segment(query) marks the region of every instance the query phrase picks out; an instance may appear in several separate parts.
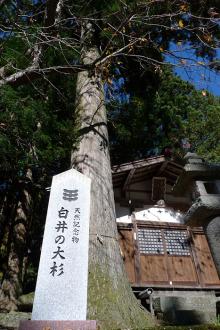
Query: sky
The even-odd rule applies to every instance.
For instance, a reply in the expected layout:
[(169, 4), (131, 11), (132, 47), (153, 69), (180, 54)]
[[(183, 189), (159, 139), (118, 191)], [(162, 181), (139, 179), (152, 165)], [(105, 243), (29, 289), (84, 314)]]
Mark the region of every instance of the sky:
[[(184, 80), (188, 81), (194, 85), (197, 89), (202, 90), (207, 90), (217, 96), (220, 96), (220, 71), (218, 74), (216, 71), (208, 69), (206, 65), (208, 61), (200, 57), (195, 57), (193, 49), (187, 48), (187, 50), (185, 46), (172, 45), (171, 50), (175, 55), (180, 56), (184, 58), (184, 64), (179, 59), (174, 57), (170, 55), (165, 56), (166, 61), (170, 62), (170, 63), (174, 64), (173, 71)], [(216, 56), (220, 59), (220, 50), (218, 50)]]
[(191, 68), (186, 69), (182, 68), (177, 68), (173, 71), (178, 75), (184, 80), (186, 80), (192, 83), (197, 89), (202, 90), (207, 90), (217, 96), (220, 96), (220, 73), (217, 74), (217, 73), (213, 71), (203, 67), (200, 67), (196, 68)]

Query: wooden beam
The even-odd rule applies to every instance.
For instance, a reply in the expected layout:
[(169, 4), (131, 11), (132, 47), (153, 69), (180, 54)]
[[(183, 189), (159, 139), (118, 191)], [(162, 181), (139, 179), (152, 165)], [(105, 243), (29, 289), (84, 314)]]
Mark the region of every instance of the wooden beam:
[(165, 200), (166, 186), (166, 177), (153, 177), (152, 180), (152, 197), (151, 197), (153, 201), (157, 201), (161, 199)]
[(130, 170), (127, 176), (123, 186), (122, 189), (123, 192), (125, 192), (127, 187), (128, 187), (134, 174), (136, 169), (134, 168)]
[(180, 169), (176, 167), (172, 166), (170, 166), (170, 163), (169, 163), (165, 170), (168, 171), (170, 171), (174, 173), (178, 176), (183, 172), (183, 169)]
[(165, 169), (168, 163), (168, 161), (164, 161), (155, 175), (156, 176), (160, 176), (160, 175)]
[(172, 179), (170, 178), (174, 178), (174, 180), (177, 180), (178, 177), (179, 176), (170, 171), (166, 170), (163, 172), (165, 172), (164, 175), (164, 177)]

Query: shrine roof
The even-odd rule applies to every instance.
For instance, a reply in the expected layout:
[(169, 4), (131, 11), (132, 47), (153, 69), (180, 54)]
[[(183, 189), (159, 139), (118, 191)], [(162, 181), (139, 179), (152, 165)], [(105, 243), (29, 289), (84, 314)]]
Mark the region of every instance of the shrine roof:
[(114, 188), (123, 187), (129, 184), (143, 181), (149, 179), (153, 177), (166, 177), (167, 181), (170, 185), (174, 185), (177, 179), (183, 171), (183, 166), (182, 166), (171, 160), (166, 159), (163, 155), (160, 156), (152, 157), (134, 161), (118, 165), (113, 166), (112, 169), (113, 184)]

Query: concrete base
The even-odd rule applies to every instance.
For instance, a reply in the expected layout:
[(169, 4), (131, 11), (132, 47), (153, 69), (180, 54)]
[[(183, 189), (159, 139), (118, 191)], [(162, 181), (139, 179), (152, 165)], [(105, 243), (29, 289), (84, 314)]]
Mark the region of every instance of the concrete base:
[(19, 330), (96, 330), (97, 328), (97, 324), (95, 320), (77, 321), (40, 321), (35, 320), (31, 321), (21, 321), (20, 323)]
[(161, 316), (159, 317), (170, 324), (181, 325), (203, 324), (212, 323), (216, 320), (216, 307), (217, 299), (214, 291), (207, 292), (189, 291), (175, 291), (171, 292), (167, 291), (161, 291), (155, 292), (154, 290), (153, 298), (153, 307), (155, 314)]

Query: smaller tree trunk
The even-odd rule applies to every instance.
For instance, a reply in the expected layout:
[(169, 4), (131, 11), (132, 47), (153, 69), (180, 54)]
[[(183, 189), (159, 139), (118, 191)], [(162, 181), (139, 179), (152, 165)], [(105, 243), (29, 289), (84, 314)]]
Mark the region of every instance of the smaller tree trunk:
[(9, 238), (8, 247), (9, 245), (7, 268), (3, 277), (0, 293), (0, 311), (8, 311), (17, 310), (18, 304), (18, 298), (22, 293), (22, 287), (24, 276), (26, 271), (27, 257), (26, 259), (27, 245), (27, 237), (29, 230), (31, 220), (32, 200), (31, 195), (29, 189), (29, 184), (32, 182), (20, 182), (16, 191), (19, 197), (17, 200), (17, 204), (15, 207), (14, 217), (11, 222), (11, 225), (8, 240)]

